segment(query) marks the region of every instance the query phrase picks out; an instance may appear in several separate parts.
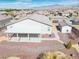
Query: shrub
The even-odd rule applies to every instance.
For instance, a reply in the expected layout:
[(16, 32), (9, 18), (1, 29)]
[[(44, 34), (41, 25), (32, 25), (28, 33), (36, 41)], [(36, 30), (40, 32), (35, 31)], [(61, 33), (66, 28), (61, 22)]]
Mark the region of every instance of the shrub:
[(72, 59), (70, 58), (66, 56), (64, 56), (66, 55), (60, 52), (48, 52), (46, 53), (42, 53), (36, 58), (39, 59)]
[(78, 44), (79, 46), (79, 41)]
[(69, 49), (72, 47), (72, 43), (71, 40), (66, 44), (66, 48)]

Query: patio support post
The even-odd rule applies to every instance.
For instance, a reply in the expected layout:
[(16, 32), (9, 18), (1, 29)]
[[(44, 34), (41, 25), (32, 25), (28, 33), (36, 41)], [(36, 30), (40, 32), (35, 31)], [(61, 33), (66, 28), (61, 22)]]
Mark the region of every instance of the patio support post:
[(18, 34), (17, 32), (17, 39), (19, 39)]
[(40, 39), (42, 40), (42, 35), (40, 33), (39, 38)]
[(28, 35), (28, 39), (30, 40), (29, 36), (29, 32)]
[(41, 34), (39, 35), (39, 39), (42, 39)]
[(7, 32), (7, 40), (9, 40), (9, 34)]

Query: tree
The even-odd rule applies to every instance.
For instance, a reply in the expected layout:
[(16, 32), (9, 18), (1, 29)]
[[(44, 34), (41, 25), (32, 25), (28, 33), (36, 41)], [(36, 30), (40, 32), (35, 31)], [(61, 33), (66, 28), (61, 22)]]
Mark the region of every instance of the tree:
[(58, 13), (60, 17), (61, 15), (62, 17), (62, 13)]
[(70, 12), (69, 17), (72, 17), (73, 14), (71, 13)]

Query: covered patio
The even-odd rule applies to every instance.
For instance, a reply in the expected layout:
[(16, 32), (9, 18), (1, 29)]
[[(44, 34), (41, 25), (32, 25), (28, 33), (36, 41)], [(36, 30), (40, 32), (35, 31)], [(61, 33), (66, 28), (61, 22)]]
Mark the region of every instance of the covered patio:
[(7, 37), (7, 40), (10, 42), (41, 42), (43, 40), (59, 40), (58, 34), (56, 33), (49, 34), (45, 34), (33, 33), (6, 33)]
[(7, 35), (7, 39), (11, 42), (41, 42), (42, 38), (40, 34), (39, 33), (33, 34), (35, 33), (6, 33)]

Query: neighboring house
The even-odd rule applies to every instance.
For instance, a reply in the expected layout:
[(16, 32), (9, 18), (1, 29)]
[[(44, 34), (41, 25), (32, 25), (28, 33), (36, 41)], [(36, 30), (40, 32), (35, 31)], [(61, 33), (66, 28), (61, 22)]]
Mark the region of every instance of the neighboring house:
[(11, 20), (12, 20), (11, 16), (1, 15), (0, 16), (0, 28), (5, 27), (10, 21)]
[(72, 25), (72, 31), (77, 35), (75, 36), (79, 37), (79, 25)]
[(68, 25), (72, 25), (72, 21), (68, 20), (65, 20), (65, 21)]
[(69, 13), (67, 12), (63, 12), (62, 15), (65, 16), (69, 16)]
[(79, 19), (74, 19), (76, 20), (71, 20), (72, 24), (71, 27), (72, 25), (72, 31), (77, 35), (75, 36), (79, 37)]
[(73, 20), (69, 20), (72, 22), (72, 25), (79, 25), (79, 20), (77, 19)]
[(68, 16), (72, 14), (74, 12), (71, 10), (67, 10), (63, 12), (63, 16)]
[(52, 21), (57, 23), (63, 21), (63, 17), (61, 16), (54, 16), (52, 20)]
[(59, 25), (60, 31), (63, 33), (71, 33), (72, 29), (72, 27), (63, 22), (60, 22)]
[(49, 18), (43, 15), (36, 14), (32, 14), (28, 16), (27, 15), (27, 19), (26, 17), (25, 19), (20, 21), (7, 26), (7, 31), (6, 29), (5, 33), (10, 34), (16, 34), (13, 36), (20, 37), (28, 37), (28, 39), (31, 37), (35, 37), (39, 38), (43, 36), (42, 35), (46, 34), (50, 35), (52, 30), (52, 26), (49, 20)]

